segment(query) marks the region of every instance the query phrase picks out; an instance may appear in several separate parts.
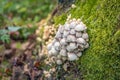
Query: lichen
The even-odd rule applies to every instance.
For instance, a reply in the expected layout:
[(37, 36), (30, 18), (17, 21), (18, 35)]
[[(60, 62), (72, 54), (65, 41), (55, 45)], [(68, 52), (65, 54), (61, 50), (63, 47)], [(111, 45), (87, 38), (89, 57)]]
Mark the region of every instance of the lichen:
[(120, 17), (120, 0), (76, 0), (76, 2), (75, 4), (77, 7), (73, 9), (66, 13), (64, 13), (60, 16), (56, 16), (54, 19), (56, 25), (61, 23), (62, 24), (65, 22), (67, 15), (71, 14), (72, 18), (81, 18), (81, 19), (88, 27), (88, 32), (90, 39), (89, 43), (90, 45), (89, 49), (88, 49), (84, 52), (82, 57), (77, 62), (83, 74), (83, 78), (86, 80), (119, 80), (120, 78), (120, 40), (120, 30), (118, 29), (117, 28), (118, 20)]

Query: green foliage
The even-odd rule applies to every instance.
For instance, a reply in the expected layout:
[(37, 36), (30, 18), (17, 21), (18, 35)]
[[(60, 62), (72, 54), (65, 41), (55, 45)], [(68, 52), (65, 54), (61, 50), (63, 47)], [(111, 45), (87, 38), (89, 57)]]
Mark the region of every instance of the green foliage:
[(5, 43), (10, 43), (10, 34), (8, 33), (13, 32), (17, 32), (21, 35), (15, 36), (17, 35), (13, 36), (17, 38), (18, 37), (22, 39), (27, 39), (29, 35), (30, 35), (32, 34), (36, 32), (34, 31), (38, 28), (35, 26), (30, 28), (24, 27), (19, 27), (15, 26), (17, 27), (11, 26), (9, 27), (7, 28), (9, 29), (1, 29), (0, 32), (0, 41), (1, 41)]
[(28, 36), (34, 33), (37, 28), (35, 25), (34, 27), (28, 28), (25, 27), (20, 29), (19, 31), (21, 39), (22, 38), (27, 39)]
[(10, 43), (10, 36), (7, 34), (3, 34), (5, 35), (0, 36), (0, 40), (3, 42), (8, 43)]
[[(4, 23), (4, 24), (2, 24), (3, 26), (5, 23), (6, 25), (10, 24), (8, 25), (12, 24), (11, 25), (15, 24), (18, 25), (22, 25), (27, 24), (31, 22), (34, 23), (40, 21), (43, 17), (44, 19), (53, 8), (55, 4), (55, 1), (57, 0), (23, 0), (25, 1), (21, 0), (0, 0), (0, 15), (1, 15), (0, 17), (0, 21), (1, 22), (3, 22), (4, 19)], [(1, 26), (1, 24), (0, 22), (0, 24)]]
[(0, 30), (0, 41), (7, 43), (11, 42), (10, 41), (10, 36), (8, 34), (8, 30), (2, 29), (4, 30)]
[(84, 53), (83, 51), (83, 56), (81, 57), (79, 61), (77, 61), (78, 64), (81, 69), (83, 76), (85, 80), (120, 80), (120, 30), (117, 25), (119, 22), (118, 20), (120, 16), (120, 0), (77, 0), (75, 4), (76, 4), (77, 8), (71, 9), (68, 14), (64, 14), (60, 16), (55, 18), (55, 22), (56, 24), (65, 22), (66, 18), (63, 18), (69, 14), (71, 14), (73, 18), (81, 18), (83, 22), (87, 25), (88, 29), (89, 36), (90, 40), (89, 42), (90, 46)]

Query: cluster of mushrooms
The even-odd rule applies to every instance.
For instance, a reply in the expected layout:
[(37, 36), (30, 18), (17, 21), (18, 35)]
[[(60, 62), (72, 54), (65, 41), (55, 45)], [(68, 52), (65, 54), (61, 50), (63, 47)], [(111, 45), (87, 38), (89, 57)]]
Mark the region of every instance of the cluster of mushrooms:
[(48, 53), (49, 57), (59, 65), (63, 63), (63, 62), (67, 60), (70, 61), (78, 60), (84, 50), (89, 47), (88, 41), (90, 40), (88, 39), (89, 37), (87, 32), (86, 31), (87, 28), (85, 24), (79, 19), (70, 19), (72, 20), (67, 20), (65, 24), (63, 25), (59, 25), (58, 31), (57, 32), (53, 40), (50, 44), (47, 45)]

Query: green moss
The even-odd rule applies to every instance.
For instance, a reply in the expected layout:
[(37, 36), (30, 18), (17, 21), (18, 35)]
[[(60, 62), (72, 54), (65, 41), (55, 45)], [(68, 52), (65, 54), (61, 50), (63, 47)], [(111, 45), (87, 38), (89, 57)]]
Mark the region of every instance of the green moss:
[(117, 27), (118, 20), (120, 16), (120, 0), (77, 0), (76, 3), (77, 8), (73, 9), (72, 9), (66, 14), (64, 14), (58, 17), (54, 17), (56, 18), (54, 19), (56, 24), (62, 23), (63, 24), (65, 22), (66, 18), (67, 15), (70, 14), (72, 15), (72, 18), (81, 18), (83, 22), (87, 25), (88, 29), (88, 31), (90, 38), (90, 42), (89, 40), (90, 45), (89, 49), (87, 49), (84, 53), (83, 51), (83, 55), (77, 63), (79, 64), (79, 68), (80, 67), (83, 74), (84, 79), (87, 80), (120, 80), (120, 31)]
[(62, 14), (61, 16), (54, 17), (55, 25), (61, 24), (65, 24), (63, 23), (65, 22), (67, 17), (66, 14)]

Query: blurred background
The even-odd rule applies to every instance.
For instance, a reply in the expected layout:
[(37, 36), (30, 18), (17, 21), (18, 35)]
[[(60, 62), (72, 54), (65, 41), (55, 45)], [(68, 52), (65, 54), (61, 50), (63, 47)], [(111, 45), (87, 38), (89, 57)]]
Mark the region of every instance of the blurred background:
[(21, 0), (0, 0), (0, 24), (2, 27), (10, 25), (24, 25), (29, 23), (33, 23), (32, 24), (37, 22), (41, 20), (43, 18), (47, 17), (48, 13), (52, 11), (54, 8), (56, 4), (57, 0), (23, 0), (25, 1)]

